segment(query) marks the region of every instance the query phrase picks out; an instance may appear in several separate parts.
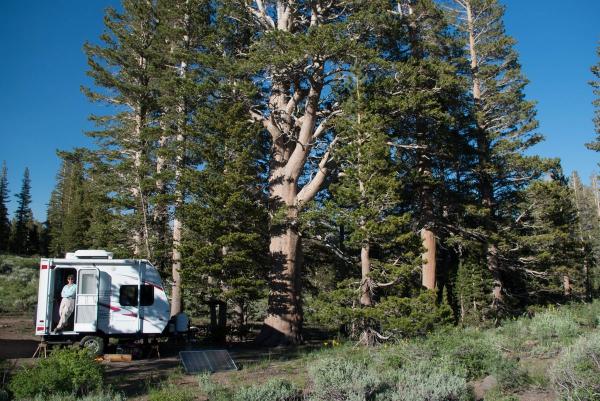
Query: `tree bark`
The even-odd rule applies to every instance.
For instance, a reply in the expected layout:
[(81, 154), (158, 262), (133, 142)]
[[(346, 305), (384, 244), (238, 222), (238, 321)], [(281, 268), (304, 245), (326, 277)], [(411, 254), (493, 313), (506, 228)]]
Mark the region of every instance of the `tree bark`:
[(591, 181), (591, 185), (594, 197), (595, 204), (597, 217), (599, 217), (600, 219), (600, 195), (598, 187), (597, 176), (596, 174), (592, 174)]
[(565, 274), (563, 277), (563, 292), (565, 296), (566, 297), (570, 297), (572, 293), (572, 287), (571, 285), (569, 276)]
[(362, 245), (361, 252), (361, 274), (360, 297), (360, 304), (363, 306), (372, 306), (373, 302), (372, 295), (372, 288), (370, 274), (371, 270), (370, 255), (370, 245), (367, 243)]
[(273, 211), (282, 207), (287, 209), (284, 222), (272, 223), (271, 230), (270, 246), (269, 248), (272, 260), (272, 268), (269, 275), (270, 292), (268, 300), (268, 313), (256, 342), (262, 345), (269, 346), (295, 344), (302, 342), (302, 318), (300, 274), (301, 264), (301, 248), (300, 238), (297, 228), (297, 210), (294, 202), (297, 196), (297, 187), (295, 182), (282, 178), (283, 182), (272, 185), (271, 201), (277, 204), (272, 204)]
[(422, 285), (429, 290), (434, 290), (436, 287), (436, 241), (434, 232), (423, 227), (421, 231), (421, 236), (423, 247), (425, 250), (422, 254), (423, 263), (422, 268)]
[(173, 230), (172, 269), (172, 283), (171, 316), (175, 316), (182, 311), (182, 298), (181, 273), (181, 253), (179, 248), (181, 244), (181, 239), (182, 225), (179, 218), (175, 217), (173, 224)]

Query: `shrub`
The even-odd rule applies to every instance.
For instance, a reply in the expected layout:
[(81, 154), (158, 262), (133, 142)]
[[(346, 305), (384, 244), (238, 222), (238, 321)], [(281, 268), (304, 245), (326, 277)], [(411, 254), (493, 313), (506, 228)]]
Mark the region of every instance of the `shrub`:
[(99, 393), (91, 394), (79, 398), (75, 395), (71, 394), (57, 394), (49, 396), (39, 395), (34, 398), (34, 401), (124, 401), (126, 400), (124, 396), (118, 393), (104, 392)]
[(361, 363), (339, 359), (328, 358), (316, 361), (309, 369), (309, 376), (312, 382), (311, 401), (328, 401), (332, 400), (341, 401), (356, 401), (368, 399), (383, 389), (384, 385), (381, 378), (383, 374), (375, 374), (364, 361)]
[(516, 391), (528, 385), (531, 381), (527, 372), (521, 368), (516, 360), (503, 358), (497, 362), (497, 365), (492, 369), (492, 373), (496, 378), (498, 382), (498, 387), (503, 391)]
[(229, 390), (221, 385), (212, 381), (209, 373), (205, 373), (198, 376), (198, 382), (200, 390), (207, 398), (210, 401), (231, 401), (232, 396)]
[(8, 401), (10, 398), (9, 394), (7, 390), (7, 380), (10, 376), (14, 367), (14, 366), (4, 360), (0, 360), (0, 401)]
[(245, 387), (236, 392), (233, 398), (234, 401), (291, 401), (300, 400), (300, 392), (291, 382), (281, 379), (273, 379), (261, 385)]
[(573, 345), (562, 352), (551, 371), (551, 380), (556, 391), (567, 401), (597, 401), (600, 397), (600, 333), (594, 333), (587, 336), (582, 337)]
[(504, 394), (498, 389), (493, 389), (485, 394), (485, 401), (519, 401), (518, 397), (514, 395), (508, 395)]
[(551, 356), (557, 354), (563, 346), (568, 345), (581, 333), (581, 329), (579, 325), (572, 314), (567, 311), (556, 311), (551, 310), (537, 314), (531, 319), (527, 319), (523, 318), (513, 322), (509, 322), (497, 330), (496, 335), (506, 348), (538, 356)]
[(597, 328), (600, 324), (600, 300), (596, 300), (590, 303), (576, 304), (569, 305), (567, 308), (571, 311), (576, 322), (582, 326), (590, 328)]
[(16, 256), (0, 255), (0, 287), (0, 312), (4, 313), (8, 312), (11, 313), (27, 311), (33, 311), (37, 300), (38, 279), (39, 271), (39, 259), (35, 258), (25, 258)]
[(428, 348), (436, 358), (440, 358), (450, 371), (459, 373), (468, 380), (476, 379), (491, 374), (503, 359), (502, 355), (498, 348), (478, 332), (464, 329), (466, 330), (453, 330), (433, 335), (424, 342), (424, 347)]
[(148, 396), (148, 401), (195, 401), (195, 396), (191, 390), (191, 389), (185, 387), (179, 386), (173, 383), (169, 383), (156, 388), (150, 390)]
[(86, 350), (74, 349), (59, 349), (52, 352), (49, 358), (40, 360), (37, 365), (19, 371), (12, 377), (9, 388), (17, 398), (31, 398), (37, 395), (48, 396), (55, 394), (65, 394), (86, 395), (95, 390), (100, 389), (103, 383), (103, 369)]
[(446, 368), (438, 366), (434, 363), (428, 363), (423, 361), (410, 367), (400, 370), (395, 377), (394, 389), (391, 398), (395, 401), (469, 401), (473, 399), (473, 396), (465, 378), (454, 374)]

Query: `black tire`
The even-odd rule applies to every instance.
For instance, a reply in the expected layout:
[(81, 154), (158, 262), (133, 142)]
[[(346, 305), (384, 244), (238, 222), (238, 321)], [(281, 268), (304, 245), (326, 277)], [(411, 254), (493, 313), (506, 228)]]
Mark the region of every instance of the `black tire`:
[(103, 355), (104, 351), (105, 342), (101, 337), (95, 336), (86, 336), (81, 339), (79, 344), (81, 348), (89, 350), (93, 355), (98, 356)]

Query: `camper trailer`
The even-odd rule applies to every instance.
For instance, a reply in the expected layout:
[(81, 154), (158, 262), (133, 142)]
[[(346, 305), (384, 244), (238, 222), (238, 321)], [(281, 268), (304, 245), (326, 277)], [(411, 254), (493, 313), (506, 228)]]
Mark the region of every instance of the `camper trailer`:
[[(122, 259), (112, 259), (112, 253), (101, 250), (79, 250), (73, 253), (68, 253), (64, 259), (42, 259), (40, 265), (40, 275), (35, 330), (37, 335), (48, 341), (78, 342), (100, 354), (108, 338), (113, 337), (125, 337), (144, 338), (158, 336), (164, 333), (170, 318), (170, 306), (159, 274), (156, 268), (146, 260)], [(66, 327), (60, 332), (53, 331), (60, 321), (59, 310), (61, 299), (61, 291), (70, 274), (76, 278), (75, 308)]]

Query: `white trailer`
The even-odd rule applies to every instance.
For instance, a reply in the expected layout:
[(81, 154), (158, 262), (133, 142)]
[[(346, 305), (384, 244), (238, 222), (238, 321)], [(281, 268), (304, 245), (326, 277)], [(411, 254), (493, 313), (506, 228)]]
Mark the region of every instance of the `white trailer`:
[[(170, 305), (159, 274), (156, 268), (146, 260), (128, 259), (112, 259), (112, 253), (101, 250), (80, 250), (73, 253), (68, 253), (64, 259), (42, 259), (40, 263), (40, 273), (35, 333), (47, 341), (77, 341), (97, 352), (101, 351), (105, 342), (111, 337), (124, 337), (145, 338), (159, 336), (164, 333), (170, 318)], [(64, 331), (56, 333), (52, 332), (59, 322), (60, 293), (70, 274), (76, 277), (75, 309)]]

